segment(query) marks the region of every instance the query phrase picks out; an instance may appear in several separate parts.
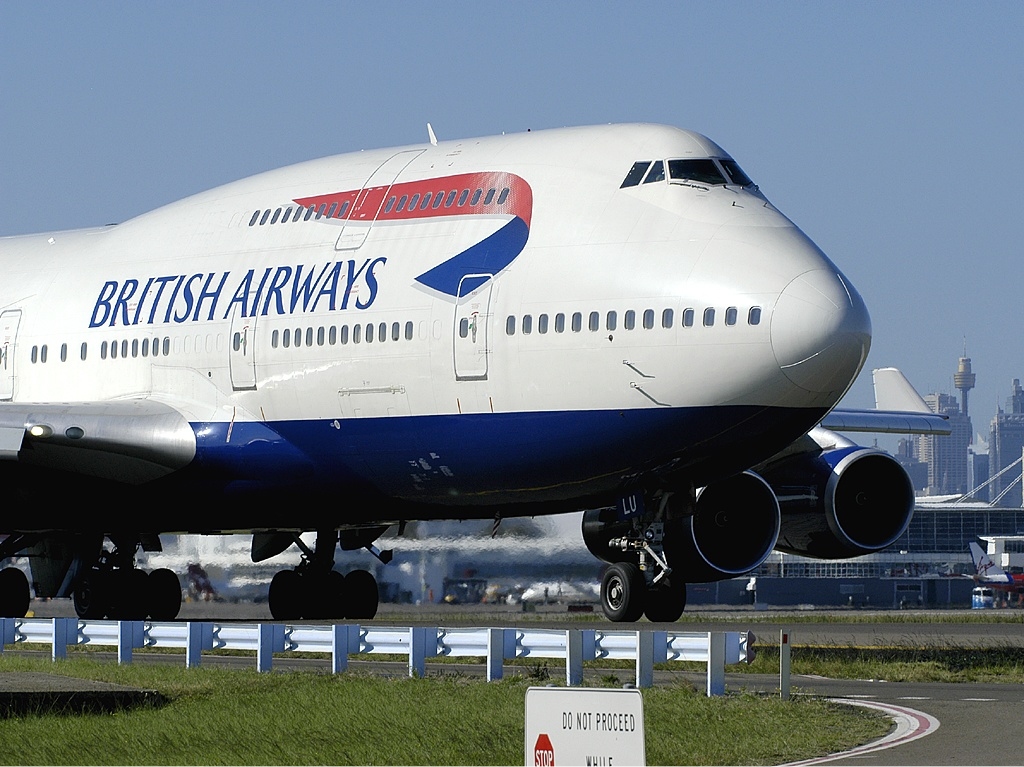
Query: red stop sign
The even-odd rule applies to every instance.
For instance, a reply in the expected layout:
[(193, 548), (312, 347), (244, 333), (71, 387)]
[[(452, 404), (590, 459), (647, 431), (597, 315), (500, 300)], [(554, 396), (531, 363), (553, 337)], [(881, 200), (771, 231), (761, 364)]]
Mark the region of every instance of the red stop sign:
[(535, 767), (554, 767), (555, 763), (553, 747), (547, 734), (541, 734), (539, 735), (534, 748), (534, 763)]

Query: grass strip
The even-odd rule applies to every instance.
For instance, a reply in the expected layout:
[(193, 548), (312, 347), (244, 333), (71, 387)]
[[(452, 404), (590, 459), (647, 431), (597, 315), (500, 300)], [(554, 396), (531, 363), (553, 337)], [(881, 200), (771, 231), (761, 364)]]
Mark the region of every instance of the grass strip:
[[(306, 672), (259, 674), (252, 670), (138, 664), (119, 666), (80, 656), (55, 663), (42, 659), (6, 656), (0, 658), (0, 671), (31, 671), (75, 676), (161, 691), (166, 705), (99, 715), (64, 716), (39, 714), (0, 720), (0, 764), (518, 764), (523, 758), (524, 697), (531, 680), (517, 675), (495, 684), (454, 674), (417, 679), (392, 679), (354, 673), (338, 675)], [(744, 694), (709, 699), (689, 685), (675, 684), (644, 691), (648, 764), (776, 764), (842, 750), (883, 735), (890, 727), (889, 721), (873, 712), (814, 699), (781, 700)]]

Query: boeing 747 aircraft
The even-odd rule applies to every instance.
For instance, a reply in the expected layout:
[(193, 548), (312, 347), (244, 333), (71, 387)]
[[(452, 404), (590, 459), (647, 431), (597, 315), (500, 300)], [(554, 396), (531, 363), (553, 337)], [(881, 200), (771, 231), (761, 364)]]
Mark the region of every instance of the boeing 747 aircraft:
[[(883, 549), (904, 531), (912, 514), (913, 487), (895, 460), (826, 431), (827, 417), (863, 366), (870, 342), (869, 313), (853, 285), (806, 235), (774, 207), (724, 150), (703, 135), (663, 126), (633, 124), (572, 128), (438, 143), (345, 154), (274, 170), (188, 198), (111, 227), (0, 238), (0, 474), (5, 500), (0, 557), (29, 556), (33, 584), (15, 567), (0, 571), (0, 615), (24, 616), (31, 596), (71, 596), (79, 616), (169, 619), (180, 609), (180, 580), (168, 569), (145, 573), (134, 566), (138, 550), (159, 550), (161, 533), (250, 533), (255, 562), (299, 545), (301, 561), (273, 577), (268, 597), (274, 618), (370, 618), (377, 610), (377, 585), (371, 573), (334, 571), (336, 550), (370, 549), (388, 527), (426, 519), (494, 519), (585, 510), (582, 534), (592, 553), (609, 563), (602, 585), (602, 607), (612, 621), (677, 620), (685, 606), (686, 584), (734, 577), (757, 567), (774, 549), (828, 559)], [(837, 424), (886, 428), (886, 416), (864, 410)], [(315, 548), (298, 536), (315, 530)]]

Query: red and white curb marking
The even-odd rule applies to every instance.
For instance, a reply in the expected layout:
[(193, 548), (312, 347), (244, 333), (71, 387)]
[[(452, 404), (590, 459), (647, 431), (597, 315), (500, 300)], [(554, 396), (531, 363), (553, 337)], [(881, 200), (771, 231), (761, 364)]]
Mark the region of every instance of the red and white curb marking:
[(856, 700), (845, 698), (828, 699), (832, 702), (871, 708), (884, 712), (892, 718), (896, 725), (895, 730), (881, 738), (859, 747), (846, 751), (803, 761), (789, 763), (784, 767), (796, 767), (800, 765), (816, 765), (844, 758), (863, 755), (905, 744), (930, 734), (939, 728), (940, 724), (939, 720), (923, 712), (910, 708), (872, 701)]

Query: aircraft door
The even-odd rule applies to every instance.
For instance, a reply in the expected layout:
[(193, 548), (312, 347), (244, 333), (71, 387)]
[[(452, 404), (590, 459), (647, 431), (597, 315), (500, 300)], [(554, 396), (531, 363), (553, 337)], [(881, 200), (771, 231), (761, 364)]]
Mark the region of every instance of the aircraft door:
[(423, 150), (408, 150), (396, 154), (379, 166), (364, 183), (348, 216), (344, 223), (335, 247), (336, 251), (355, 250), (362, 246), (371, 228), (384, 204), (391, 186), (400, 174)]
[(454, 368), (456, 380), (486, 380), (488, 376), (489, 336), (491, 321), (491, 299), (493, 284), (493, 274), (465, 275), (460, 281), (455, 308), (453, 337), (454, 349)]
[(256, 316), (246, 317), (240, 316), (240, 309), (237, 303), (233, 305), (230, 327), (228, 349), (230, 374), (233, 390), (239, 391), (256, 389), (255, 351)]
[(21, 318), (21, 310), (10, 310), (0, 313), (0, 400), (12, 401), (14, 394), (14, 368), (16, 340)]

